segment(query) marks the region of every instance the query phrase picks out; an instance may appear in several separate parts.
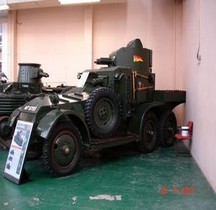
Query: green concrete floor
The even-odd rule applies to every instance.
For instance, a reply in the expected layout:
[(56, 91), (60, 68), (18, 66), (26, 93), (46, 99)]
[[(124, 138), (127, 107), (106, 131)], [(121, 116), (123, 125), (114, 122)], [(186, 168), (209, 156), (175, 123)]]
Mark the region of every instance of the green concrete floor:
[(25, 167), (30, 177), (31, 181), (20, 185), (17, 185), (2, 177), (8, 152), (0, 150), (0, 209), (9, 210), (26, 210), (30, 209), (51, 210), (65, 210), (70, 209), (91, 210), (95, 209), (100, 210), (145, 210), (164, 210), (168, 209), (175, 210), (216, 210), (216, 195), (211, 188), (195, 162), (191, 157), (176, 157), (173, 148), (160, 148), (151, 154), (139, 155), (133, 148), (123, 147), (112, 149), (83, 158), (78, 171), (70, 176), (59, 178), (54, 178), (49, 175), (43, 166), (41, 160), (27, 161)]

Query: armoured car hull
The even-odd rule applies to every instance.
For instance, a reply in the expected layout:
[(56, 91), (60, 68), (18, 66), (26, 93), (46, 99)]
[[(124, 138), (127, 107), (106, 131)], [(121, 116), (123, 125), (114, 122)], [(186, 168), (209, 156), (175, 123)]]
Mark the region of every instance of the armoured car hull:
[(143, 153), (152, 152), (157, 145), (166, 146), (172, 146), (173, 144), (177, 126), (175, 114), (172, 110), (178, 105), (185, 102), (186, 98), (186, 92), (173, 90), (155, 90), (155, 76), (151, 69), (152, 61), (152, 51), (143, 47), (140, 40), (136, 39), (124, 47), (113, 53), (107, 58), (98, 59), (95, 63), (109, 65), (95, 70), (86, 70), (78, 75), (78, 84), (67, 92), (60, 94), (47, 95), (43, 94), (39, 97), (33, 99), (14, 111), (10, 117), (8, 122), (3, 128), (1, 133), (5, 133), (10, 134), (18, 120), (30, 122), (34, 124), (31, 136), (29, 150), (34, 149), (34, 145), (40, 145), (37, 149), (38, 156), (43, 155), (43, 160), (47, 168), (53, 175), (62, 176), (67, 175), (72, 173), (79, 162), (82, 151), (96, 149), (100, 149), (135, 142), (139, 151)]

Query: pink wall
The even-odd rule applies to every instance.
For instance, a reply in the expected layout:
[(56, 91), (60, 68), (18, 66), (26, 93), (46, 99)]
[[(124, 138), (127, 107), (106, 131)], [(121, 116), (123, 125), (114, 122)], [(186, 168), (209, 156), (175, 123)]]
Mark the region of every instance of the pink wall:
[(17, 12), (17, 62), (32, 62), (41, 63), (44, 71), (48, 72), (50, 76), (46, 81), (52, 83), (64, 83), (71, 84), (76, 75), (73, 73), (85, 68), (84, 55), (84, 8), (80, 7), (76, 7), (72, 8), (68, 7), (63, 7), (61, 8), (51, 8), (22, 10)]
[[(181, 16), (182, 6), (181, 2), (175, 4), (175, 1), (171, 0), (128, 0), (127, 4), (111, 5), (103, 6), (105, 5), (94, 7), (94, 59), (100, 56), (105, 56), (117, 48), (126, 45), (127, 42), (135, 38), (140, 38), (142, 41), (145, 47), (153, 49), (153, 71), (156, 73), (157, 79), (156, 87), (162, 89), (184, 89), (182, 68), (182, 64), (178, 63), (180, 57), (178, 53), (181, 52), (182, 35), (181, 28), (177, 27), (177, 25), (181, 25)], [(178, 59), (175, 58), (177, 54)]]
[[(176, 40), (181, 40), (181, 33), (176, 33), (177, 29), (176, 26), (180, 20), (176, 11), (179, 11), (178, 7), (173, 0), (128, 0), (128, 3), (110, 4), (90, 6), (61, 7), (37, 9), (29, 9), (17, 11), (17, 22), (16, 26), (17, 40), (17, 48), (16, 52), (17, 58), (17, 63), (22, 62), (37, 62), (42, 64), (42, 68), (50, 74), (50, 78), (46, 79), (47, 83), (55, 84), (60, 83), (72, 84), (75, 79), (76, 73), (87, 68), (91, 68), (95, 59), (102, 56), (107, 56), (111, 52), (122, 46), (124, 46), (131, 40), (137, 38), (141, 39), (145, 47), (153, 49), (153, 70), (157, 75), (157, 82), (156, 87), (162, 89), (181, 89), (184, 87), (180, 82), (176, 83), (176, 77), (181, 78), (177, 80), (182, 82), (182, 69), (181, 65), (177, 65), (176, 52), (179, 52), (181, 45), (177, 44)], [(90, 62), (88, 58), (92, 58)]]
[[(192, 0), (188, 0), (183, 2), (183, 20), (184, 42), (184, 51), (183, 58), (185, 62), (187, 89), (186, 118), (194, 121), (194, 128), (192, 150), (192, 154), (216, 192), (216, 158), (215, 151), (216, 145), (215, 136), (216, 114), (215, 110), (216, 98), (215, 96), (216, 84), (215, 80), (216, 76), (216, 70), (215, 54), (216, 44), (215, 40), (216, 34), (216, 22), (214, 21), (216, 18), (216, 0), (202, 0), (196, 1)], [(199, 44), (200, 42), (200, 49), (201, 61), (199, 65), (196, 58)]]

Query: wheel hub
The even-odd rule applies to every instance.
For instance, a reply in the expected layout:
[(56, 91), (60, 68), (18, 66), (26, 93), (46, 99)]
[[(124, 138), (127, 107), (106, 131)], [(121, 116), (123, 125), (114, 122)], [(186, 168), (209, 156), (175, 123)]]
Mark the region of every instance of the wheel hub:
[(168, 139), (173, 137), (173, 134), (174, 130), (172, 126), (172, 122), (168, 122), (167, 124), (167, 128), (164, 132), (165, 134), (165, 138)]
[(107, 113), (108, 115), (106, 107), (101, 107), (103, 108), (99, 109), (99, 117), (103, 120), (107, 118)]
[(68, 134), (61, 134), (56, 140), (54, 144), (54, 150), (53, 148), (54, 158), (56, 162), (56, 163), (62, 166), (66, 166), (70, 164), (74, 158), (74, 157), (76, 150), (75, 143), (73, 138), (74, 137)]
[(105, 129), (107, 125), (108, 127), (109, 125), (112, 121), (113, 117), (113, 106), (112, 106), (110, 101), (106, 99), (105, 99), (98, 101), (98, 102), (96, 106), (94, 111), (95, 115), (95, 121), (99, 128), (100, 127)]
[(146, 136), (146, 142), (151, 143), (154, 135), (154, 126), (152, 122), (149, 122), (146, 127), (146, 132), (145, 130)]
[(155, 133), (151, 130), (147, 131), (147, 133), (149, 136), (153, 136), (154, 134)]
[(63, 149), (63, 150), (65, 154), (66, 155), (70, 153), (70, 148), (68, 146), (64, 146)]

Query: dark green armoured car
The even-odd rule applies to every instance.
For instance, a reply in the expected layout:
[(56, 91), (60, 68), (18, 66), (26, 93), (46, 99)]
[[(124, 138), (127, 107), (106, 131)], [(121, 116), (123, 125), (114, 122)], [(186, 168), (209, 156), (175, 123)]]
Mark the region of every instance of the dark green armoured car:
[(71, 174), (79, 162), (82, 150), (101, 149), (129, 143), (130, 142), (136, 142), (138, 150), (143, 153), (152, 152), (158, 143), (162, 146), (172, 146), (177, 125), (175, 115), (172, 110), (178, 105), (185, 102), (186, 92), (171, 90), (167, 91), (155, 90), (155, 75), (152, 71), (152, 51), (143, 47), (140, 39), (135, 39), (126, 46), (121, 48), (113, 53), (107, 58), (101, 58), (96, 60), (97, 64), (105, 65), (107, 66), (94, 70), (87, 70), (77, 75), (78, 82), (77, 86), (73, 87), (65, 93), (48, 95), (44, 94), (28, 102), (21, 107), (15, 110), (10, 117), (8, 123), (1, 130), (1, 134), (10, 136), (18, 120), (30, 122), (34, 124), (30, 141), (28, 151), (36, 150), (37, 154), (42, 155), (44, 163), (53, 175), (62, 176)]

